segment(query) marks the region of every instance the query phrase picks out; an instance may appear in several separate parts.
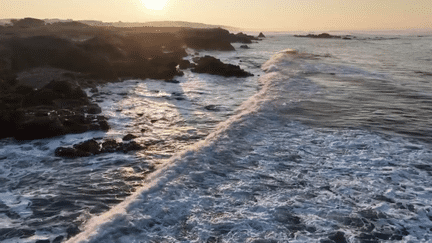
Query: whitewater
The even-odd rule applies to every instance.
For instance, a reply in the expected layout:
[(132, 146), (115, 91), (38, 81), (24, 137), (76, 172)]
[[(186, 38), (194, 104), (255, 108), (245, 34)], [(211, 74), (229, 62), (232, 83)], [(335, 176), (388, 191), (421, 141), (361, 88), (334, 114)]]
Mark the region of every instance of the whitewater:
[[(225, 78), (186, 71), (177, 84), (151, 80), (132, 80), (100, 87), (97, 94), (92, 94), (110, 120), (111, 130), (106, 134), (97, 132), (26, 142), (2, 140), (0, 150), (0, 229), (2, 242), (327, 242), (432, 242), (432, 195), (431, 134), (432, 75), (430, 71), (432, 48), (431, 36), (359, 34), (353, 40), (331, 39), (307, 39), (275, 34), (258, 43), (250, 45), (251, 49), (241, 49), (237, 44), (235, 52), (198, 52), (188, 49), (190, 61), (195, 56), (212, 55), (227, 63), (239, 65), (256, 76), (245, 78)], [(147, 146), (146, 150), (135, 153), (100, 155), (91, 158), (67, 159), (56, 158), (53, 154), (54, 148), (98, 137), (118, 139), (126, 133), (139, 135), (136, 141)]]

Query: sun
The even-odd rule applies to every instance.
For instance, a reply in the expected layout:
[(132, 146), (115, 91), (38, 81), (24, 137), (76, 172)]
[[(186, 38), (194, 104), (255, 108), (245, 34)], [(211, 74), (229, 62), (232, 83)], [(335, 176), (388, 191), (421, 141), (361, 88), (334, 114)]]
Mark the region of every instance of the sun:
[(169, 0), (141, 0), (141, 1), (147, 9), (154, 10), (163, 10), (165, 6), (168, 1)]

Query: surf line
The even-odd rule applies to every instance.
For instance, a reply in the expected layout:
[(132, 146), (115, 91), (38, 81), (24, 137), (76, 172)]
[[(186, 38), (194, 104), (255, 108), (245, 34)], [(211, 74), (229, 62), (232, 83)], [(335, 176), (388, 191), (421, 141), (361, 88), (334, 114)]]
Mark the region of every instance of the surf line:
[[(145, 185), (140, 188), (130, 196), (120, 203), (101, 215), (90, 218), (89, 221), (84, 224), (84, 230), (75, 236), (66, 241), (66, 243), (90, 242), (98, 233), (101, 228), (112, 220), (122, 215), (126, 215), (128, 206), (137, 201), (140, 196), (146, 193), (150, 193), (159, 189), (175, 177), (183, 172), (181, 165), (188, 162), (187, 158), (202, 149), (210, 145), (220, 136), (226, 132), (237, 123), (241, 122), (246, 116), (258, 110), (267, 99), (267, 92), (270, 88), (271, 84), (270, 80), (277, 74), (273, 72), (265, 75), (260, 78), (260, 81), (263, 85), (260, 91), (241, 104), (241, 105), (238, 109), (239, 112), (226, 120), (218, 124), (214, 131), (208, 135), (205, 139), (187, 147), (182, 151), (172, 157), (166, 160), (152, 173), (143, 181)], [(174, 173), (169, 173), (171, 168)]]

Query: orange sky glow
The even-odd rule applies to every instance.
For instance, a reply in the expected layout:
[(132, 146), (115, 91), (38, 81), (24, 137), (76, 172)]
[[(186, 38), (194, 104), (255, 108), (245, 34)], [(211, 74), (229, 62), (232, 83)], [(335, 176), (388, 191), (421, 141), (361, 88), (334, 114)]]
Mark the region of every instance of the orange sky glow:
[(99, 20), (107, 22), (142, 22), (160, 20), (198, 22), (207, 24), (224, 25), (253, 30), (303, 31), (318, 30), (367, 30), (390, 29), (432, 29), (432, 1), (428, 0), (247, 0), (127, 0), (8, 0), (0, 0), (0, 19), (32, 17), (37, 18), (52, 18), (82, 20)]

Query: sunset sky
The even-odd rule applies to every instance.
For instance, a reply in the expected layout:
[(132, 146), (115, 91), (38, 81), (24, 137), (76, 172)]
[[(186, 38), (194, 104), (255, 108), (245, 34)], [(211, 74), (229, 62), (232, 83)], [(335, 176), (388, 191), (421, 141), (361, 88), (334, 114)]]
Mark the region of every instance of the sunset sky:
[(53, 18), (83, 20), (100, 20), (108, 22), (141, 22), (157, 20), (187, 21), (230, 26), (250, 29), (291, 31), (304, 30), (356, 30), (379, 29), (432, 29), (432, 0), (426, 0), (247, 0), (160, 0), (156, 1), (140, 0), (0, 0), (0, 19), (29, 17), (40, 18)]

